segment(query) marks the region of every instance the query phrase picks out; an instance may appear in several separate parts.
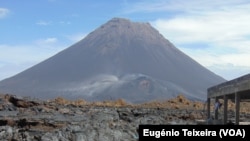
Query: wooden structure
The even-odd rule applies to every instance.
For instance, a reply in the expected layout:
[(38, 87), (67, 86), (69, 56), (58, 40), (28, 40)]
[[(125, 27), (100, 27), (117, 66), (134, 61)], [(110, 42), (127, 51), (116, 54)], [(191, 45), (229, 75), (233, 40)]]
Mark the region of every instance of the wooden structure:
[[(240, 101), (246, 99), (250, 99), (250, 74), (248, 74), (241, 77), (234, 79), (230, 81), (225, 82), (215, 86), (208, 88), (207, 93), (207, 112), (208, 120), (210, 117), (210, 109), (211, 99), (214, 98), (216, 102), (219, 99), (224, 99), (224, 106), (223, 104), (224, 112), (223, 123), (226, 124), (227, 124), (228, 117), (227, 111), (228, 113), (228, 99), (232, 99), (235, 103), (235, 124), (239, 124), (239, 119), (240, 105)], [(218, 118), (218, 111), (215, 111), (215, 115), (214, 116), (216, 121)]]

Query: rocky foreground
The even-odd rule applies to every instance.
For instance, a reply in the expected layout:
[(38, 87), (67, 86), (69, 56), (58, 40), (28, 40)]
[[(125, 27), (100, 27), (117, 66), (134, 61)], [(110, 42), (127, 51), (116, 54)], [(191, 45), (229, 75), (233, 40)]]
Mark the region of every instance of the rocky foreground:
[[(156, 101), (137, 105), (133, 104), (129, 104), (122, 100), (95, 102), (87, 102), (83, 100), (69, 101), (62, 98), (57, 98), (53, 100), (44, 101), (27, 98), (21, 98), (11, 95), (0, 95), (0, 140), (3, 141), (134, 141), (138, 140), (138, 133), (137, 131), (140, 124), (197, 124), (196, 120), (206, 118), (206, 114), (204, 108), (204, 103), (200, 102), (189, 101), (182, 96), (162, 102)], [(243, 119), (249, 119), (247, 111), (245, 111)], [(231, 111), (231, 115), (233, 115), (233, 111)]]

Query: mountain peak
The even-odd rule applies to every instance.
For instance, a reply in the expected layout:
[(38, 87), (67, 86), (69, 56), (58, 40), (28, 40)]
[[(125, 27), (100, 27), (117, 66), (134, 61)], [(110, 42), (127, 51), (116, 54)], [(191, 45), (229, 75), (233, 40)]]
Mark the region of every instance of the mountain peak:
[(146, 25), (150, 26), (150, 25), (147, 21), (146, 23), (142, 22), (138, 22), (130, 21), (132, 20), (125, 18), (115, 17), (111, 19), (112, 20), (107, 21), (107, 24), (116, 24), (121, 25), (132, 24), (136, 24), (134, 23), (142, 25)]
[(108, 23), (111, 22), (116, 23), (127, 22), (131, 22), (129, 19), (117, 17), (116, 17), (112, 18), (112, 19), (108, 21)]
[(98, 48), (99, 45), (101, 45), (100, 50), (103, 48), (107, 47), (111, 48), (128, 47), (134, 47), (134, 43), (137, 42), (144, 42), (145, 46), (143, 47), (148, 47), (150, 46), (145, 44), (151, 44), (155, 46), (162, 46), (158, 44), (164, 44), (167, 46), (169, 46), (164, 43), (171, 44), (168, 40), (163, 37), (159, 32), (148, 23), (138, 22), (133, 22), (128, 19), (122, 18), (113, 18), (89, 34), (88, 38), (90, 38), (87, 40), (100, 40), (104, 41), (105, 39), (105, 45), (101, 44), (97, 44), (93, 45), (93, 47)]
[(202, 99), (206, 98), (206, 94), (207, 88), (226, 80), (216, 75), (202, 66), (179, 50), (148, 23), (133, 22), (127, 19), (119, 18), (113, 18), (105, 23), (89, 34), (82, 40), (55, 55), (32, 67), (10, 78), (0, 82), (0, 89), (2, 93), (10, 93), (23, 96), (32, 96), (45, 99), (54, 98), (60, 96), (72, 99), (81, 98), (88, 100), (99, 100), (124, 99), (129, 102), (144, 102), (159, 99), (169, 99), (181, 94), (190, 99)]
[(128, 19), (123, 18), (119, 18), (115, 17), (117, 18), (113, 18), (104, 24), (103, 25), (102, 24), (100, 28), (104, 29), (108, 29), (109, 31), (109, 27), (110, 28), (114, 30), (127, 30), (131, 31), (133, 30), (138, 32), (139, 31), (142, 29), (150, 29), (155, 31), (157, 32), (159, 31), (157, 31), (148, 23), (137, 22), (133, 22)]

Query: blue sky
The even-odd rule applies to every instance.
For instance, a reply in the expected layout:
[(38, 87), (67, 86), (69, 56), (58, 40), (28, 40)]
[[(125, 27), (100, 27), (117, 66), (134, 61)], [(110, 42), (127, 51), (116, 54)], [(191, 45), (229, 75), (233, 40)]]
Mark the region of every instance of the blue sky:
[(14, 0), (8, 1), (4, 0), (0, 0), (0, 80), (10, 77), (42, 61), (75, 43), (112, 18), (117, 17), (126, 18), (138, 22), (148, 22), (160, 32), (165, 38), (169, 40), (178, 48), (201, 64), (217, 74), (229, 80), (246, 74), (250, 72), (250, 4), (248, 0), (168, 0), (111, 0), (107, 1), (99, 0), (76, 0), (72, 1), (64, 0), (25, 0), (27, 1)]

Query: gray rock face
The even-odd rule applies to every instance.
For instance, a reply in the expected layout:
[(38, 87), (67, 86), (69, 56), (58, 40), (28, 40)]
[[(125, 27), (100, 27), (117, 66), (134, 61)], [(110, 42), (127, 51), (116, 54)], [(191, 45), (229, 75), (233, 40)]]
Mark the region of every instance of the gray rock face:
[(155, 29), (147, 23), (142, 23), (132, 22), (126, 19), (114, 18), (102, 25), (83, 39), (75, 44), (46, 60), (10, 78), (4, 80), (0, 82), (0, 91), (3, 93), (10, 93), (23, 96), (29, 96), (46, 99), (61, 96), (72, 99), (83, 98), (89, 100), (106, 100), (122, 98), (129, 102), (137, 103), (138, 102), (144, 102), (149, 100), (173, 98), (179, 94), (182, 94), (191, 99), (205, 99), (207, 88), (214, 85), (225, 81), (224, 79), (205, 68), (179, 50), (170, 42), (166, 39)]
[[(15, 98), (15, 99), (24, 103), (38, 103), (33, 105), (28, 105), (31, 107), (24, 107), (17, 105), (11, 100), (13, 96), (8, 96), (3, 98), (4, 102), (2, 103), (3, 107), (0, 111), (0, 140), (3, 141), (15, 140), (22, 141), (138, 141), (138, 129), (140, 124), (195, 124), (194, 117), (204, 118), (205, 114), (199, 111), (190, 110), (190, 111), (178, 109), (152, 108), (136, 108), (131, 106), (117, 107), (109, 107), (89, 105), (76, 106), (71, 104), (64, 105), (56, 103), (53, 101), (49, 102), (43, 101), (34, 101)], [(10, 107), (15, 107), (15, 114), (11, 113), (10, 109), (6, 105)]]

